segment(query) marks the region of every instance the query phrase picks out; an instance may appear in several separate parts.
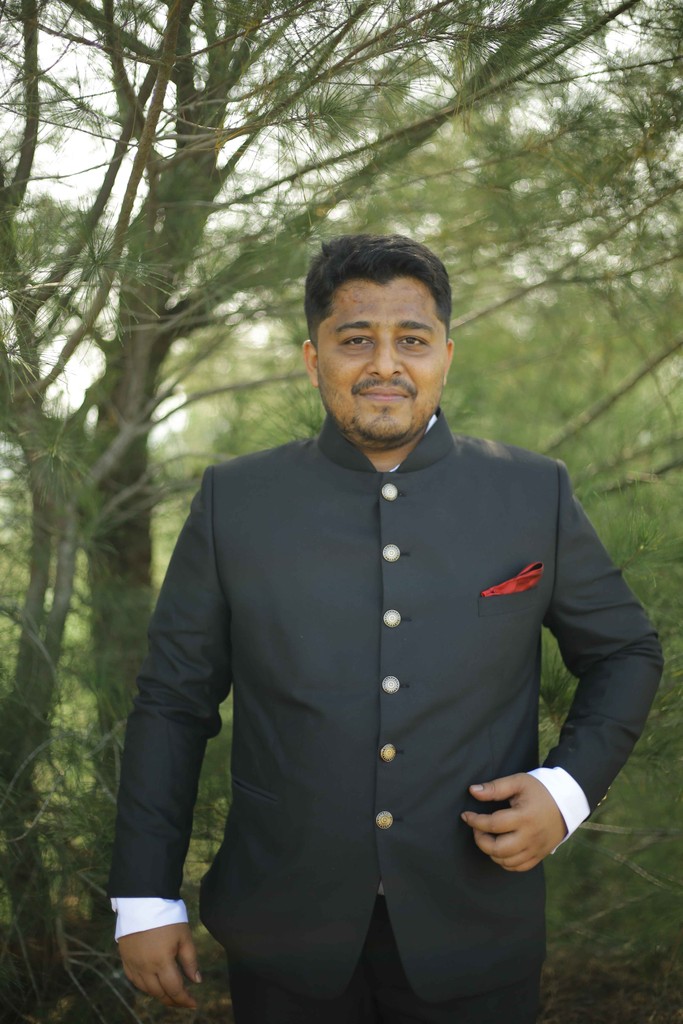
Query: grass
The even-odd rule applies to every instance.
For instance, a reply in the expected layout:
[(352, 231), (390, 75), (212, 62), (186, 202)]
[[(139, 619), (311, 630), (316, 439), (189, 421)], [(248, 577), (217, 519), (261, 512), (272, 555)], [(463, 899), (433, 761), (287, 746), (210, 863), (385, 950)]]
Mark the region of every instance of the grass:
[[(537, 1024), (683, 1024), (683, 969), (679, 950), (668, 956), (635, 962), (623, 957), (597, 957), (588, 949), (584, 957), (575, 949), (559, 948), (551, 951), (544, 970), (542, 989), (542, 1011)], [(202, 957), (204, 982), (200, 991), (200, 1008), (196, 1011), (169, 1010), (144, 997), (139, 998), (136, 1009), (142, 1024), (180, 1024), (234, 1024), (225, 969), (216, 957), (216, 946), (207, 946)]]

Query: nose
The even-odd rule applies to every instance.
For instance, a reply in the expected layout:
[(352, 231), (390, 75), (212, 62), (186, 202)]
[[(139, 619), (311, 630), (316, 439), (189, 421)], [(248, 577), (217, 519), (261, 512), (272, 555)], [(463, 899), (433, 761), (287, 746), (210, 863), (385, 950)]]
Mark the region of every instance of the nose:
[(399, 352), (390, 338), (377, 338), (374, 346), (368, 367), (369, 372), (386, 380), (393, 376), (401, 375), (402, 365)]

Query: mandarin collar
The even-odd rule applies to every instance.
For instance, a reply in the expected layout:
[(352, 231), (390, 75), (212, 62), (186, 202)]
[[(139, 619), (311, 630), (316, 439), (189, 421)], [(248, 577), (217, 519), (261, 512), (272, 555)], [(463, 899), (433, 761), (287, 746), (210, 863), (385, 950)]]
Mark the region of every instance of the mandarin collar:
[[(435, 423), (398, 467), (394, 472), (399, 473), (410, 472), (427, 468), (448, 454), (454, 448), (454, 441), (445, 417), (439, 407), (436, 411), (437, 418)], [(332, 461), (343, 468), (357, 471), (378, 473), (371, 461), (342, 434), (333, 419), (327, 414), (316, 443), (324, 455)]]

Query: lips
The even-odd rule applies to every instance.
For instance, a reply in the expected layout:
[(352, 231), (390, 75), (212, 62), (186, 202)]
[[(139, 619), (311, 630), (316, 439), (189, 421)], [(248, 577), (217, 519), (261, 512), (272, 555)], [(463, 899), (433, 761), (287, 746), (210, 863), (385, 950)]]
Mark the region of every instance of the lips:
[(361, 392), (361, 397), (375, 398), (379, 400), (390, 400), (410, 397), (405, 392), (374, 388)]
[(371, 377), (364, 377), (356, 382), (351, 389), (351, 394), (358, 397), (363, 397), (380, 401), (394, 401), (407, 398), (414, 398), (417, 394), (417, 389), (409, 379), (396, 377), (386, 383)]

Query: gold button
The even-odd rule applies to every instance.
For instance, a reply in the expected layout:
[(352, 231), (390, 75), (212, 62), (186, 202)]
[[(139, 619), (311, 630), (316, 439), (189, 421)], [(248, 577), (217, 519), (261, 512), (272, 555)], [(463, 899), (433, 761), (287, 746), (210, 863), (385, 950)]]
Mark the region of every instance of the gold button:
[(381, 829), (387, 829), (391, 827), (393, 823), (393, 815), (388, 811), (380, 811), (376, 817), (376, 824)]
[(400, 682), (397, 677), (390, 675), (383, 679), (381, 685), (385, 693), (392, 694), (397, 692), (400, 687)]
[(382, 554), (384, 559), (389, 562), (395, 562), (400, 558), (401, 552), (397, 545), (393, 544), (388, 544), (383, 549)]
[(388, 501), (394, 501), (398, 496), (398, 489), (395, 484), (391, 483), (385, 483), (381, 489), (381, 493), (383, 498)]
[(396, 756), (397, 751), (393, 744), (385, 744), (380, 751), (380, 755), (381, 759), (385, 762), (389, 762), (393, 761)]
[(383, 620), (385, 625), (391, 628), (397, 627), (401, 621), (401, 615), (396, 609), (388, 609), (383, 616)]

